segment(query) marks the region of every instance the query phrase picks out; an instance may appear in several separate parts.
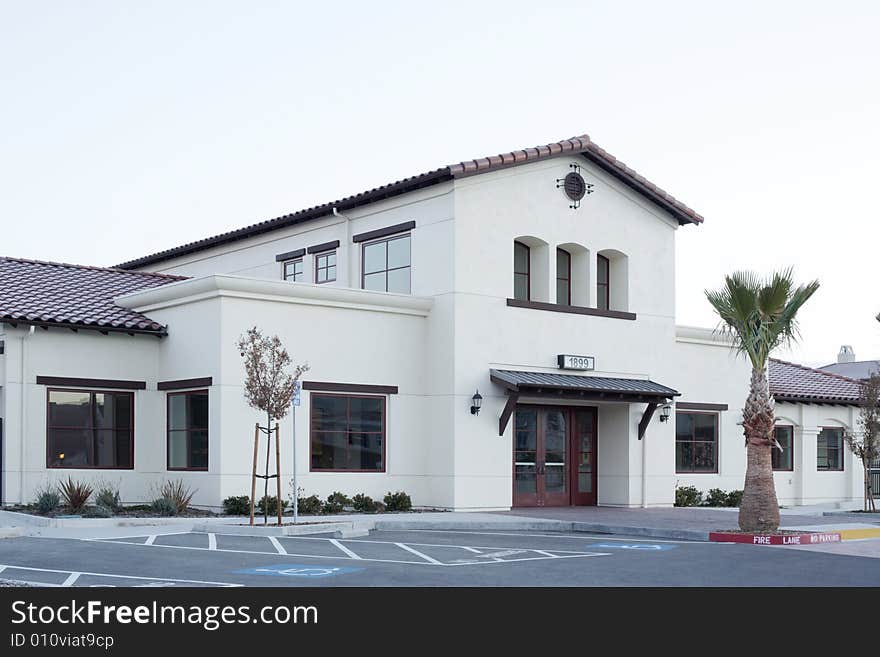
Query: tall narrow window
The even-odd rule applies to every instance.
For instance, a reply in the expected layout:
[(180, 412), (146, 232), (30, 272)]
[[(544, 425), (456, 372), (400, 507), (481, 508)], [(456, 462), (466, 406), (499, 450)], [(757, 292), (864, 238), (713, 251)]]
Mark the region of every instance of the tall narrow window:
[(771, 453), (772, 469), (779, 471), (793, 471), (793, 427), (780, 425), (775, 427), (774, 436), (781, 449), (774, 445)]
[(367, 243), (363, 247), (363, 271), (362, 288), (368, 290), (409, 294), (411, 290), (411, 235), (407, 234)]
[(842, 471), (844, 468), (843, 453), (843, 429), (839, 428), (827, 428), (822, 428), (817, 438), (817, 470), (823, 471)]
[(514, 298), (518, 300), (522, 300), (526, 301), (530, 299), (530, 248), (521, 242), (514, 241)]
[(131, 469), (133, 465), (133, 394), (129, 392), (104, 392), (81, 390), (60, 390), (48, 389), (47, 468), (86, 468)]
[(719, 417), (717, 413), (703, 413), (678, 411), (676, 415), (676, 473), (684, 473), (717, 472), (718, 434), (718, 423)]
[(571, 256), (569, 252), (562, 249), (557, 249), (556, 278), (557, 305), (571, 305)]
[(337, 268), (336, 261), (336, 250), (315, 254), (315, 283), (322, 283), (331, 282), (336, 280), (336, 272)]
[(208, 390), (200, 390), (167, 394), (167, 470), (208, 470)]
[(303, 261), (302, 257), (297, 259), (291, 260), (284, 263), (284, 281), (302, 282), (304, 280)]
[(606, 310), (610, 309), (610, 264), (608, 258), (599, 254), (597, 257), (597, 309)]

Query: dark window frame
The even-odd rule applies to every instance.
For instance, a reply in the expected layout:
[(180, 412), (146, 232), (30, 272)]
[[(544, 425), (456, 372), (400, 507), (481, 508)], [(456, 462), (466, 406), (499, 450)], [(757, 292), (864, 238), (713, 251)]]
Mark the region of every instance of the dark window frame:
[[(597, 254), (597, 274), (596, 278), (597, 300), (597, 308), (605, 310), (610, 310), (611, 269), (610, 264), (610, 259), (603, 255)], [(599, 263), (605, 261), (606, 279), (604, 283), (600, 281), (599, 270)], [(599, 300), (604, 298), (605, 304), (604, 309)]]
[[(514, 285), (514, 297), (516, 300), (516, 277), (524, 275), (526, 276), (526, 298), (517, 300), (524, 301), (531, 301), (531, 247), (528, 245), (518, 240), (514, 240), (514, 261), (513, 265)], [(519, 246), (525, 249), (527, 266), (525, 272), (517, 271), (516, 266), (516, 249)]]
[[(674, 465), (675, 474), (692, 474), (696, 475), (709, 474), (719, 474), (720, 436), (720, 413), (712, 411), (693, 411), (689, 410), (681, 411), (676, 410), (676, 429), (675, 440), (676, 448), (674, 451), (675, 464)], [(686, 442), (678, 439), (677, 423), (679, 414), (694, 415), (709, 415), (715, 417), (714, 448), (714, 470), (695, 470), (692, 463), (691, 470), (680, 470), (678, 465), (677, 452), (677, 444), (680, 442)], [(710, 441), (696, 440), (693, 433), (690, 442), (691, 444), (708, 442)]]
[[(293, 258), (284, 262), (282, 266), (282, 279), (288, 282), (304, 282), (301, 280), (297, 281), (296, 276), (298, 275), (304, 280), (304, 258), (302, 257)], [(289, 266), (294, 266), (293, 277), (288, 276), (288, 269)], [(296, 265), (300, 264), (300, 271), (296, 273)]]
[[(845, 472), (845, 442), (844, 440), (845, 428), (837, 426), (822, 426), (817, 436), (816, 468), (817, 472)], [(835, 468), (825, 467), (820, 467), (818, 453), (818, 441), (821, 433), (826, 430), (833, 431), (837, 433), (839, 437), (839, 446), (835, 449), (838, 453), (838, 459), (839, 467)], [(827, 449), (827, 441), (826, 443), (826, 451)]]
[[(398, 271), (404, 269), (409, 269), (410, 289), (410, 293), (394, 292), (396, 294), (412, 294), (412, 249), (411, 232), (407, 231), (403, 233), (399, 233), (367, 241), (361, 242), (361, 289), (366, 290), (365, 283), (367, 274), (372, 274), (385, 273), (385, 292), (388, 292), (388, 274), (392, 271)], [(409, 264), (404, 267), (399, 267), (389, 268), (388, 255), (388, 248), (387, 244), (392, 241), (401, 240), (399, 239), (410, 238), (410, 251)], [(366, 272), (366, 247), (386, 243), (385, 260), (385, 269), (382, 269), (370, 272)]]
[(208, 389), (196, 389), (192, 390), (188, 390), (169, 392), (166, 395), (166, 471), (185, 471), (208, 472), (210, 464), (210, 415), (208, 419), (208, 426), (203, 428), (199, 427), (193, 427), (189, 425), (189, 418), (187, 418), (187, 427), (184, 429), (174, 429), (175, 432), (186, 432), (186, 446), (187, 462), (191, 463), (191, 433), (194, 431), (205, 431), (207, 435), (206, 439), (207, 443), (208, 454), (206, 455), (207, 463), (206, 467), (172, 467), (170, 464), (170, 454), (171, 450), (170, 441), (172, 430), (170, 426), (170, 412), (171, 398), (175, 396), (187, 396), (195, 394), (204, 394), (208, 399), (208, 410), (210, 414), (210, 394)]
[[(309, 392), (309, 472), (322, 473), (374, 473), (382, 474), (387, 472), (387, 398), (383, 395), (355, 394), (325, 393)], [(354, 398), (379, 399), (381, 403), (382, 421), (381, 439), (382, 451), (382, 469), (344, 468), (314, 468), (313, 463), (313, 456), (314, 434), (319, 433), (344, 433), (335, 431), (315, 431), (313, 424), (314, 408), (314, 400), (319, 397), (333, 397), (349, 399)], [(380, 432), (350, 431), (350, 402), (347, 406), (346, 426), (345, 436), (355, 433), (370, 433), (375, 434)], [(350, 439), (346, 439), (346, 462), (349, 462)]]
[[(88, 470), (134, 470), (135, 464), (135, 397), (133, 391), (83, 388), (70, 388), (48, 387), (46, 391), (46, 469), (73, 470), (79, 469)], [(82, 430), (84, 427), (74, 427), (60, 426), (54, 427), (50, 425), (50, 397), (52, 392), (65, 392), (88, 393), (90, 397), (90, 406), (94, 404), (94, 394), (126, 395), (130, 398), (130, 415), (129, 420), (130, 426), (129, 447), (131, 458), (130, 466), (75, 465), (52, 465), (51, 460), (50, 432), (54, 429), (61, 430)], [(94, 418), (93, 408), (90, 412)]]
[[(571, 278), (572, 254), (567, 250), (557, 247), (557, 265), (556, 278), (557, 282), (556, 291), (556, 303), (559, 305), (571, 306), (572, 281)], [(560, 252), (566, 255), (567, 261), (567, 269), (565, 277), (560, 276), (558, 265)], [(564, 280), (567, 284), (567, 298), (563, 304), (560, 300), (558, 292), (559, 282)]]
[(778, 466), (774, 461), (778, 463), (778, 459), (786, 452), (780, 452), (778, 448), (774, 445), (771, 449), (771, 467), (774, 472), (794, 472), (794, 425), (781, 424), (774, 427), (774, 438), (778, 441), (775, 431), (779, 429), (786, 429), (790, 430), (790, 443), (787, 448), (789, 455), (790, 467), (784, 468)]
[[(320, 263), (322, 258), (326, 258), (332, 255), (336, 256), (336, 249), (325, 250), (314, 254), (314, 282), (317, 284), (322, 284), (334, 282), (337, 280), (338, 256), (335, 264), (332, 265), (326, 264), (322, 266)], [(331, 267), (334, 271), (333, 278), (328, 278), (324, 281), (319, 280), (319, 271), (323, 270), (328, 273)]]
[(794, 472), (794, 426), (787, 424), (777, 424), (773, 429), (773, 438), (783, 444), (776, 435), (776, 429), (787, 429), (791, 431), (791, 436), (789, 444), (786, 450), (790, 455), (789, 460), (790, 466), (786, 468), (780, 468), (772, 462), (776, 461), (778, 464), (778, 460), (786, 451), (780, 452), (774, 444), (770, 451), (770, 467), (773, 468), (773, 472)]

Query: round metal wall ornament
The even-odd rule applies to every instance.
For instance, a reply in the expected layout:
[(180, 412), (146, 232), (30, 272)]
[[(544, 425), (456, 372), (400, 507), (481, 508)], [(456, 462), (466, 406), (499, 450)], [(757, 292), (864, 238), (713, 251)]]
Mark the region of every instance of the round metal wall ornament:
[(580, 201), (586, 194), (587, 189), (585, 180), (580, 173), (572, 171), (565, 176), (563, 183), (564, 190), (567, 197), (573, 201)]
[(563, 188), (564, 193), (571, 200), (570, 209), (579, 209), (581, 200), (587, 195), (593, 193), (594, 184), (586, 182), (581, 174), (579, 165), (570, 163), (569, 167), (571, 170), (565, 177), (556, 179), (556, 188)]

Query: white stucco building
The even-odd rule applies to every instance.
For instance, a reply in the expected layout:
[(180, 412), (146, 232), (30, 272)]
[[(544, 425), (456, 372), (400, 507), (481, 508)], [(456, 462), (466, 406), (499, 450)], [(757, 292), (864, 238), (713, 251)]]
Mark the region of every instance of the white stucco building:
[[(197, 491), (195, 503), (217, 507), (224, 497), (249, 492), (254, 423), (263, 419), (244, 403), (237, 337), (253, 325), (281, 337), (296, 361), (310, 364), (295, 421), (298, 480), (306, 494), (409, 492), (416, 506), (487, 510), (529, 505), (670, 506), (676, 485), (741, 489), (746, 456), (739, 422), (749, 380), (747, 364), (710, 330), (675, 326), (675, 234), (702, 222), (701, 217), (582, 136), (546, 146), (452, 165), (333, 202), (105, 269), (0, 258), (0, 400), (3, 504), (29, 500), (42, 484), (69, 476), (119, 482), (125, 502), (145, 500), (155, 482), (180, 478)], [(851, 380), (803, 368), (787, 376), (808, 386), (777, 409), (792, 443), (776, 477), (782, 504), (859, 499), (861, 471), (850, 453), (824, 427), (854, 427), (857, 386)], [(284, 474), (292, 469), (293, 427), (290, 415), (281, 424)], [(472, 413), (477, 390), (483, 407)]]

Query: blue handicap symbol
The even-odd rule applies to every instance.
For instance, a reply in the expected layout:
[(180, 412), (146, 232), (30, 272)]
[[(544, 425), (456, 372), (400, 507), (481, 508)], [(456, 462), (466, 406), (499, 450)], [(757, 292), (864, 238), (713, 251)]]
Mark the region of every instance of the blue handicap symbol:
[(288, 577), (315, 578), (329, 577), (344, 574), (356, 572), (363, 570), (362, 568), (344, 567), (325, 565), (303, 564), (277, 564), (261, 567), (232, 571), (237, 574), (249, 574)]
[(662, 551), (674, 549), (676, 545), (667, 544), (663, 545), (655, 544), (609, 544), (601, 543), (588, 545), (589, 548), (617, 549), (639, 551), (649, 552), (654, 551)]

